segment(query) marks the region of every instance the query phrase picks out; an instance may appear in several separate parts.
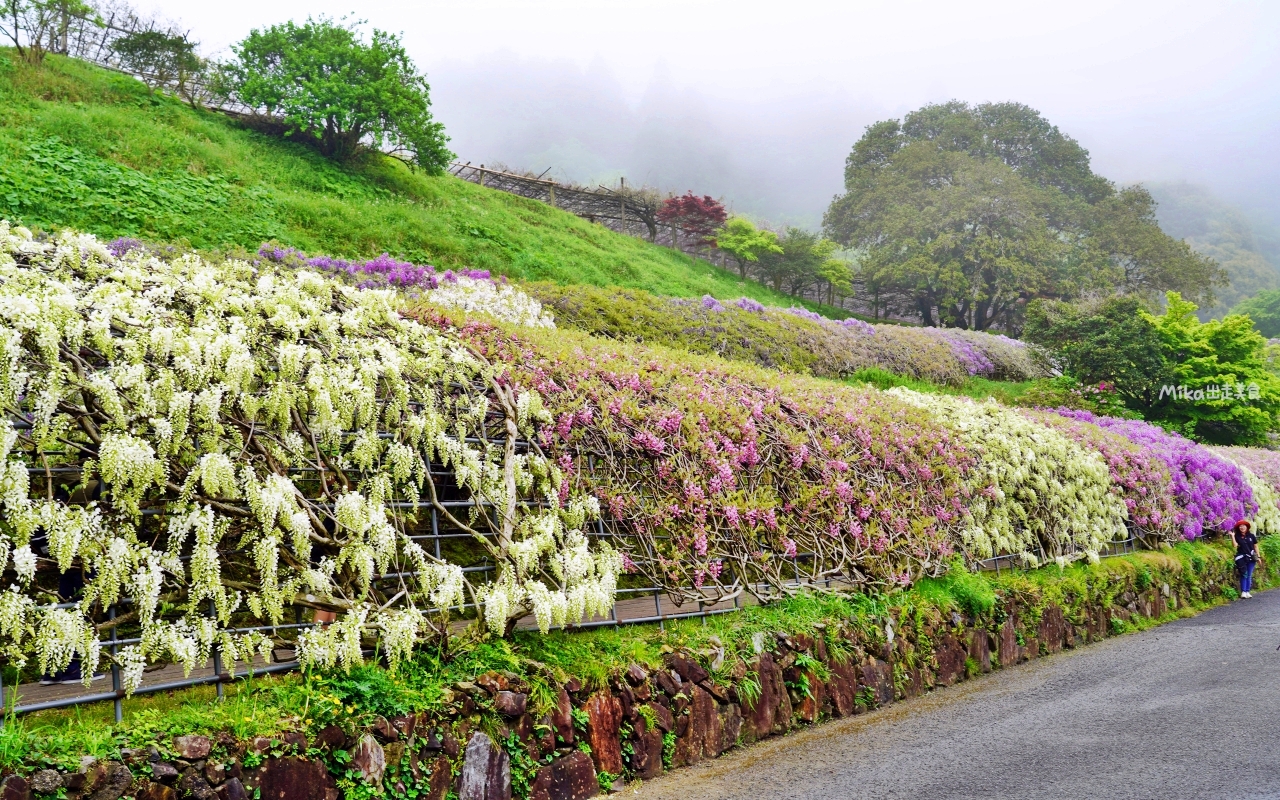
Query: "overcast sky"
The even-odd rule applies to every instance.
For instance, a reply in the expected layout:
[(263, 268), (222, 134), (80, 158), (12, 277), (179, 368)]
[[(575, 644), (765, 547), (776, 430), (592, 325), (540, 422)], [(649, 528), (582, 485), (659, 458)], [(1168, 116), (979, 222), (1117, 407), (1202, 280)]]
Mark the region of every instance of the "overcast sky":
[(222, 0), (213, 4), (160, 0), (153, 10), (188, 27), (209, 54), (225, 50), (251, 28), (314, 14), (354, 14), (372, 26), (402, 33), (409, 52), (429, 76), (437, 115), (454, 138), (453, 147), (465, 161), (505, 163), (583, 181), (627, 180), (721, 195), (741, 211), (777, 221), (816, 222), (832, 195), (840, 190), (843, 159), (865, 125), (936, 101), (1016, 101), (1031, 105), (1090, 150), (1096, 171), (1119, 182), (1186, 180), (1207, 185), (1226, 199), (1280, 223), (1280, 2), (1096, 2), (1089, 0), (1051, 2), (715, 2), (695, 0), (566, 0), (391, 2), (380, 0)]

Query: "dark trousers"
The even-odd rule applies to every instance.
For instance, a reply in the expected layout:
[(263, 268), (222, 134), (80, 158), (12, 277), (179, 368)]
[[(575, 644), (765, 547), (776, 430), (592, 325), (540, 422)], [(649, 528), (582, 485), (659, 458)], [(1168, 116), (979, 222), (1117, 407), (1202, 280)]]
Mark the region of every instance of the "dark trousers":
[[(83, 572), (77, 567), (61, 574), (59, 578), (59, 603), (74, 602), (79, 596), (85, 585)], [(79, 680), (82, 676), (80, 657), (76, 654), (65, 670), (53, 676), (42, 676), (47, 678), (51, 677), (56, 680)]]

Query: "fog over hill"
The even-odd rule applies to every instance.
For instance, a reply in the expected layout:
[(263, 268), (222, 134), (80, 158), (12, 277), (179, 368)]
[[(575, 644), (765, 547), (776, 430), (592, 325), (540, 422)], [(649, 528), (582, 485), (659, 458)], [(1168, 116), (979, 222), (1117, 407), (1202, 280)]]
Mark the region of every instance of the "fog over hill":
[(1280, 230), (1258, 215), (1250, 215), (1223, 200), (1204, 187), (1185, 183), (1147, 183), (1148, 188), (1158, 203), (1157, 216), (1162, 228), (1171, 235), (1185, 239), (1198, 251), (1215, 259), (1227, 270), (1232, 285), (1217, 292), (1218, 303), (1213, 309), (1202, 309), (1201, 317), (1220, 316), (1241, 300), (1264, 290), (1280, 288)]
[[(438, 114), (463, 160), (504, 163), (581, 181), (627, 180), (721, 196), (738, 211), (773, 221), (815, 222), (840, 186), (844, 158), (866, 124), (952, 98), (973, 102), (1016, 100), (1036, 108), (1091, 151), (1096, 171), (1118, 182), (1190, 182), (1207, 187), (1225, 200), (1280, 226), (1280, 61), (1280, 3), (1140, 0), (1123, 4), (1086, 0), (1063, 8), (991, 0), (975, 5), (942, 2), (836, 4), (805, 0), (784, 5), (696, 0), (525, 0), (453, 0), (417, 5), (368, 0), (357, 11), (372, 26), (403, 32), (406, 46), (431, 79)], [(352, 10), (345, 0), (283, 0), (268, 4), (230, 0), (212, 6), (161, 0), (158, 11), (183, 21), (211, 52), (224, 51), (251, 27), (321, 14), (339, 17)]]

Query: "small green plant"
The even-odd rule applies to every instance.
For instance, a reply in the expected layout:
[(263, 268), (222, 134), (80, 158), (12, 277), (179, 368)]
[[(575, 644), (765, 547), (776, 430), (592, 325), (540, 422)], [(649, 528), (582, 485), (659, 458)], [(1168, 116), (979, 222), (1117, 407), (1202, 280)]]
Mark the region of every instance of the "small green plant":
[(634, 753), (634, 747), (632, 743), (632, 737), (634, 733), (634, 728), (630, 721), (624, 720), (620, 726), (619, 732), (620, 748), (625, 761), (629, 763)]
[(601, 771), (596, 775), (599, 786), (602, 792), (609, 792), (612, 788), (614, 784), (621, 776), (610, 773), (606, 771)]
[(954, 598), (960, 609), (973, 618), (980, 619), (988, 617), (995, 607), (997, 599), (993, 588), (987, 579), (980, 574), (969, 571), (962, 560), (956, 560), (949, 566), (946, 585), (949, 592)]
[(972, 678), (978, 675), (981, 671), (981, 666), (977, 660), (972, 657), (967, 657), (965, 660), (965, 672), (967, 677)]
[(672, 767), (673, 759), (676, 747), (677, 737), (673, 730), (664, 734), (663, 739), (662, 760), (664, 769), (669, 771)]
[(537, 762), (529, 753), (514, 731), (507, 735), (503, 743), (510, 760), (511, 779), (513, 795), (520, 800), (527, 800), (539, 766)]
[(1128, 632), (1130, 628), (1130, 623), (1121, 617), (1115, 616), (1110, 617), (1110, 630), (1113, 635), (1119, 635)]
[(1280, 535), (1270, 535), (1261, 537), (1258, 546), (1267, 569), (1274, 575), (1280, 574)]
[(860, 687), (855, 696), (855, 705), (865, 710), (869, 710), (875, 708), (876, 704), (876, 695), (873, 687), (865, 686)]
[(830, 674), (829, 669), (826, 664), (810, 655), (804, 652), (797, 654), (795, 665), (804, 672), (811, 674), (821, 682), (826, 683), (830, 678)]
[(1147, 590), (1152, 585), (1153, 579), (1152, 573), (1148, 567), (1144, 566), (1135, 574), (1135, 587), (1140, 592)]
[(590, 719), (589, 714), (583, 710), (578, 708), (571, 709), (571, 715), (574, 728), (580, 731), (585, 732)]
[(636, 712), (644, 721), (646, 725), (646, 731), (652, 731), (657, 729), (657, 714), (649, 704), (644, 704), (636, 707)]
[(799, 676), (798, 680), (785, 682), (787, 687), (794, 690), (799, 694), (810, 699), (814, 698), (808, 672), (801, 672)]
[(746, 708), (753, 709), (755, 708), (762, 694), (762, 687), (757, 673), (753, 672), (749, 672), (736, 686), (739, 697)]

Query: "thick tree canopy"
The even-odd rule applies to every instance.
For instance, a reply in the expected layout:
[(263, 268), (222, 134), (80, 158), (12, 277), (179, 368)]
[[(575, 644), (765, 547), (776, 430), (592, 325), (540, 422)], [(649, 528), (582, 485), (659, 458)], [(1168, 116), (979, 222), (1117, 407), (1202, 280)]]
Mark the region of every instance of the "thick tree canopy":
[(1231, 314), (1248, 316), (1252, 321), (1257, 331), (1263, 336), (1269, 339), (1280, 337), (1280, 290), (1270, 290), (1261, 292), (1245, 299), (1231, 309)]
[(715, 242), (716, 247), (732, 256), (738, 264), (741, 277), (746, 278), (746, 265), (758, 262), (762, 253), (782, 253), (782, 249), (779, 245), (777, 236), (773, 231), (757, 229), (749, 220), (742, 217), (733, 217), (727, 221), (724, 228), (718, 232)]
[(996, 325), (1017, 331), (1027, 302), (1036, 298), (1070, 299), (1091, 288), (1117, 288), (1153, 299), (1169, 289), (1203, 301), (1211, 300), (1213, 287), (1223, 282), (1218, 266), (1163, 233), (1154, 219), (1154, 202), (1142, 187), (1120, 190), (1090, 170), (1088, 152), (1026, 105), (1010, 103), (973, 106), (955, 102), (927, 106), (903, 118), (871, 124), (846, 161), (846, 194), (836, 197), (824, 218), (826, 236), (860, 253), (858, 283), (877, 308), (886, 307), (917, 314), (926, 325), (945, 325), (983, 330)]
[(446, 146), (448, 138), (430, 113), (429, 85), (406, 53), (398, 36), (375, 29), (369, 42), (365, 42), (356, 25), (342, 25), (321, 17), (299, 26), (291, 22), (255, 31), (233, 48), (237, 59), (225, 67), (226, 90), (231, 97), (258, 111), (268, 124), (279, 125), (285, 133), (315, 144), (325, 155), (338, 160), (347, 160), (368, 149), (387, 150), (431, 172), (440, 172), (453, 156)]
[(1062, 370), (1087, 384), (1110, 383), (1126, 405), (1145, 419), (1198, 440), (1224, 444), (1264, 444), (1280, 418), (1280, 380), (1267, 368), (1265, 340), (1253, 328), (1249, 317), (1234, 315), (1202, 324), (1195, 316), (1196, 306), (1170, 291), (1165, 298), (1167, 310), (1159, 316), (1145, 311), (1133, 296), (1113, 297), (1098, 305), (1034, 302), (1027, 313), (1026, 338), (1050, 349)]

